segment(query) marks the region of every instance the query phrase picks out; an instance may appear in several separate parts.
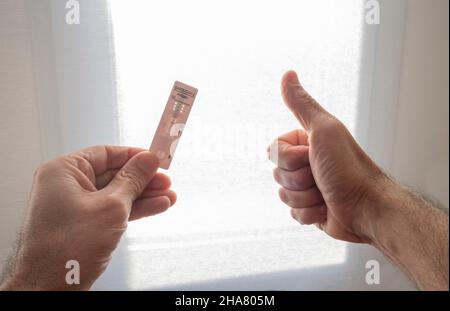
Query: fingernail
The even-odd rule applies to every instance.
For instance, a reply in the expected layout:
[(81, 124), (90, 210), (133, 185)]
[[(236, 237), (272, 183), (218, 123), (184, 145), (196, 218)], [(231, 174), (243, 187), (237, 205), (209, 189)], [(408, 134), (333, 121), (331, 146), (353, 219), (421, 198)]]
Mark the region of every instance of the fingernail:
[(300, 84), (297, 73), (295, 71), (291, 70), (292, 71), (288, 71), (287, 75), (286, 73), (287, 82), (291, 85), (296, 85), (296, 86)]
[(168, 201), (169, 205), (169, 207), (173, 205), (173, 204), (171, 200), (168, 196), (163, 196), (163, 198), (164, 198)]
[(166, 196), (159, 196), (161, 197), (157, 197), (157, 202), (159, 202), (155, 204), (158, 204), (163, 208), (168, 208), (173, 205), (172, 204), (170, 198)]
[(300, 217), (297, 217), (295, 214), (294, 219), (301, 225), (305, 225), (302, 221)]

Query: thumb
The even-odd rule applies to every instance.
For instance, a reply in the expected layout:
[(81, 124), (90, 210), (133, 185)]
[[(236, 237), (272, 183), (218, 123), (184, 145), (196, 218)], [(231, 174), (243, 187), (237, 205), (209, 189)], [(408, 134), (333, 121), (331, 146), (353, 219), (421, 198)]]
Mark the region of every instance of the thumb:
[(126, 163), (115, 176), (106, 188), (105, 190), (117, 193), (130, 205), (137, 199), (146, 188), (154, 176), (159, 166), (159, 161), (156, 155), (148, 151), (144, 151), (137, 154)]
[(317, 117), (329, 113), (318, 104), (314, 98), (312, 98), (299, 82), (298, 77), (295, 71), (289, 71), (282, 77), (282, 95), (286, 104), (305, 129), (306, 130), (312, 129), (316, 123)]

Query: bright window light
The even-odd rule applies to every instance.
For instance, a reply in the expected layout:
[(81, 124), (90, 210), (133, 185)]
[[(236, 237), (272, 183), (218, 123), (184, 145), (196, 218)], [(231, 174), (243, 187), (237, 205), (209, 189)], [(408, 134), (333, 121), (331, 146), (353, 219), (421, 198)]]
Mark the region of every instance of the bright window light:
[(280, 78), (287, 69), (296, 69), (304, 85), (326, 108), (337, 116), (353, 131), (356, 125), (358, 92), (363, 26), (363, 1), (356, 0), (198, 1), (168, 0), (162, 1), (110, 0), (117, 66), (121, 144), (148, 148), (174, 81), (178, 80), (198, 88), (199, 93), (169, 171), (178, 199), (178, 203), (166, 213), (130, 224), (128, 232), (128, 282), (131, 289), (175, 287), (184, 284), (337, 264), (345, 262), (345, 243), (330, 239), (314, 227), (302, 227), (289, 217), (289, 208), (278, 199), (278, 187), (272, 179), (273, 166), (266, 158), (266, 147), (275, 137), (300, 126), (282, 103), (280, 92)]

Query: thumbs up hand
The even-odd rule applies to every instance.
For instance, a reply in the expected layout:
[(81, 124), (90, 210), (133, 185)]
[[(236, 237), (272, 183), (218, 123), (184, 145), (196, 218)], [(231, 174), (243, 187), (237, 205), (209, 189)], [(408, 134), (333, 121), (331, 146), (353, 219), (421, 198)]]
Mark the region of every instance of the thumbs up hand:
[(269, 148), (269, 157), (277, 166), (274, 170), (274, 178), (281, 186), (279, 193), (280, 199), (290, 207), (293, 218), (302, 224), (314, 224), (334, 238), (354, 242), (369, 242), (369, 233), (364, 231), (366, 222), (370, 220), (374, 211), (370, 203), (378, 197), (384, 186), (389, 183), (389, 179), (365, 153), (357, 143), (343, 124), (328, 112), (307, 93), (300, 83), (295, 72), (291, 71), (285, 74), (282, 80), (282, 94), (286, 104), (305, 130), (296, 129), (279, 137)]

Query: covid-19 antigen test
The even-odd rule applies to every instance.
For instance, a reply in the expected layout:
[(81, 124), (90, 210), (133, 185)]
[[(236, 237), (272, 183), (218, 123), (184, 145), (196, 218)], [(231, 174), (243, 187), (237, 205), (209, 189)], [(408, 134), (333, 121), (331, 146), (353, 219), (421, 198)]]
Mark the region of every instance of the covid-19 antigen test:
[(177, 81), (174, 84), (159, 124), (151, 145), (150, 150), (156, 154), (160, 160), (160, 167), (164, 169), (168, 169), (172, 160), (178, 143), (191, 110), (198, 90), (195, 88)]

